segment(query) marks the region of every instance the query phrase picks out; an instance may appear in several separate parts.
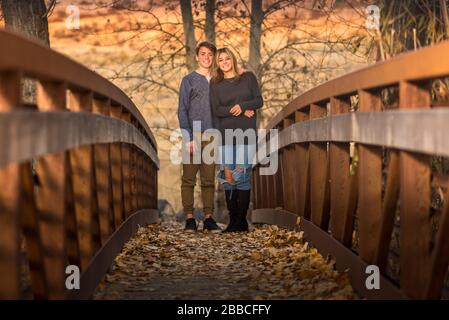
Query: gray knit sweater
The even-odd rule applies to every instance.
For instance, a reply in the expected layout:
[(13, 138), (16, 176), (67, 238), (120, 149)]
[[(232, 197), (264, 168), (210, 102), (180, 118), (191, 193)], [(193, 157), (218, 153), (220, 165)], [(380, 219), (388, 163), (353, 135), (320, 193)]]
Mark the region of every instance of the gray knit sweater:
[[(203, 132), (208, 129), (214, 128), (214, 119), (210, 108), (209, 87), (209, 82), (207, 78), (195, 71), (193, 71), (182, 79), (179, 92), (178, 117), (180, 128), (188, 131), (191, 141), (193, 131), (198, 131)], [(197, 130), (193, 126), (193, 121), (201, 121), (201, 130)]]

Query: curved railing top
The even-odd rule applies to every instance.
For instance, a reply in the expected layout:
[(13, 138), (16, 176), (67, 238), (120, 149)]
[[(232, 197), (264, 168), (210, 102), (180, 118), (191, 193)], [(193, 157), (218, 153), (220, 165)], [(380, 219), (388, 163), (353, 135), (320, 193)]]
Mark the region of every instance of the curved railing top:
[(119, 88), (97, 73), (78, 63), (64, 55), (56, 52), (34, 40), (31, 40), (8, 30), (0, 30), (0, 60), (0, 70), (20, 70), (24, 76), (32, 78), (36, 77), (42, 80), (57, 81), (63, 81), (67, 83), (68, 88), (83, 91), (89, 90), (93, 92), (94, 96), (102, 97), (111, 99), (111, 103), (121, 105), (135, 117), (140, 125), (145, 131), (154, 147), (157, 151), (157, 143), (148, 125), (140, 112), (130, 98)]
[(311, 104), (318, 104), (322, 102), (326, 102), (330, 97), (340, 97), (350, 95), (355, 93), (359, 90), (371, 90), (384, 88), (398, 83), (402, 81), (420, 81), (449, 75), (449, 61), (448, 57), (449, 49), (449, 42), (444, 42), (434, 46), (421, 49), (417, 51), (402, 54), (392, 58), (384, 62), (380, 62), (334, 79), (307, 91), (293, 100), (270, 120), (266, 128), (270, 129), (279, 125), (283, 119), (288, 117), (297, 110), (305, 109)]

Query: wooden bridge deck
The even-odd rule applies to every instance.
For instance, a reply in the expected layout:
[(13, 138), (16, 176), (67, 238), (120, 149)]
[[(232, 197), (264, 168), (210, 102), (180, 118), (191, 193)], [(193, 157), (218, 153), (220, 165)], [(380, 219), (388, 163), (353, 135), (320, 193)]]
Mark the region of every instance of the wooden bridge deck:
[(173, 221), (169, 221), (158, 225), (150, 225), (139, 230), (137, 235), (126, 244), (94, 294), (94, 299), (230, 299), (348, 299), (356, 299), (357, 295), (353, 291), (347, 274), (334, 271), (334, 262), (324, 258), (303, 239), (303, 233), (292, 231), (268, 225), (253, 227), (250, 233), (214, 234), (201, 231), (194, 234), (183, 233), (183, 225)]

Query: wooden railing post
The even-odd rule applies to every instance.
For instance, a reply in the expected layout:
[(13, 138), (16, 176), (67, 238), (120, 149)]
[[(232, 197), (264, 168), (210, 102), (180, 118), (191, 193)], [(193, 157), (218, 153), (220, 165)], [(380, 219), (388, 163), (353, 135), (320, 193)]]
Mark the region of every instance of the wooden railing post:
[[(271, 198), (273, 202), (271, 207), (273, 208), (277, 207), (281, 207), (283, 208), (285, 203), (284, 200), (282, 173), (282, 154), (278, 154), (280, 161), (278, 162), (279, 164), (278, 168), (274, 175), (270, 176), (272, 177), (272, 182), (270, 190), (272, 190), (272, 196)], [(282, 124), (275, 129), (278, 129), (278, 133), (279, 135), (282, 130)], [(275, 152), (279, 152), (277, 149)], [(269, 139), (273, 138), (275, 137), (269, 137), (271, 138)]]
[[(329, 220), (329, 205), (329, 171), (327, 146), (327, 142), (311, 142), (309, 145), (310, 183), (310, 199), (311, 221), (317, 226), (326, 231), (328, 230)], [(327, 112), (326, 107), (314, 104), (310, 105), (310, 112), (309, 114), (310, 120), (325, 117)]]
[[(17, 299), (21, 297), (20, 276), (20, 256), (21, 244), (20, 215), (21, 195), (20, 168), (20, 164), (12, 164), (0, 168), (0, 181), (7, 182), (2, 186), (3, 190), (0, 193), (0, 275), (9, 275), (1, 279), (0, 283), (0, 299)], [(21, 76), (19, 72), (12, 72), (8, 73), (2, 72), (0, 75), (0, 112), (8, 112), (19, 106), (21, 102)]]
[[(382, 148), (363, 145), (358, 145), (359, 163), (359, 173), (358, 178), (359, 188), (358, 219), (359, 241), (359, 254), (368, 264), (377, 264), (377, 243), (382, 222)], [(366, 91), (358, 91), (359, 101), (359, 112), (381, 111), (381, 99), (380, 94), (376, 94)]]
[[(114, 223), (114, 229), (118, 228), (124, 220), (125, 217), (124, 212), (124, 193), (123, 170), (122, 153), (123, 143), (113, 143), (110, 148), (111, 158), (112, 189), (113, 199)], [(122, 115), (122, 107), (119, 105), (111, 105), (111, 117), (117, 119), (121, 119)]]
[[(309, 176), (310, 178), (309, 170), (310, 166), (309, 161), (309, 143), (300, 143), (294, 145), (293, 162), (291, 165), (296, 167), (294, 182), (294, 188), (295, 210), (296, 214), (310, 220), (310, 189)], [(295, 122), (298, 123), (309, 120), (309, 113), (299, 111), (295, 111)]]
[[(76, 148), (70, 151), (70, 157), (71, 161), (74, 199), (76, 218), (77, 234), (79, 250), (79, 257), (81, 270), (85, 270), (98, 248), (98, 244), (100, 241), (100, 229), (98, 217), (98, 208), (94, 161), (94, 146), (88, 145)], [(93, 96), (92, 92), (76, 92), (71, 89), (69, 96), (69, 107), (72, 112), (93, 112)]]
[[(281, 166), (282, 185), (284, 208), (286, 210), (293, 213), (296, 211), (294, 198), (295, 194), (295, 184), (293, 180), (296, 174), (296, 167), (294, 164), (294, 146), (287, 146), (281, 150), (280, 154), (279, 154)], [(283, 121), (283, 130), (287, 129), (290, 126), (294, 123), (294, 120), (286, 117)]]
[[(353, 224), (354, 220), (355, 206), (352, 202), (353, 194), (352, 185), (353, 179), (350, 175), (350, 156), (349, 143), (330, 142), (329, 147), (330, 171), (330, 194), (331, 202), (330, 206), (331, 224), (332, 235), (338, 240), (346, 246), (350, 246), (352, 241)], [(349, 112), (350, 108), (350, 103), (349, 98), (338, 98), (332, 97), (330, 111), (331, 115), (335, 115)]]
[[(401, 286), (404, 292), (411, 298), (423, 298), (427, 279), (430, 275), (430, 221), (429, 217), (430, 199), (430, 161), (428, 155), (417, 154), (404, 151), (400, 151), (400, 219), (401, 230), (400, 237), (400, 250)], [(399, 86), (399, 106), (401, 109), (412, 108), (429, 108), (431, 104), (430, 87), (426, 84), (420, 84), (402, 81)]]
[[(52, 299), (63, 299), (65, 291), (65, 269), (68, 261), (66, 254), (66, 221), (67, 171), (68, 160), (66, 162), (67, 152), (62, 152), (43, 156), (38, 160), (36, 170), (39, 181), (39, 185), (37, 189), (37, 204), (39, 212), (40, 224), (40, 233), (44, 250), (44, 261), (48, 290), (48, 297)], [(61, 82), (50, 82), (40, 81), (37, 86), (37, 106), (40, 111), (53, 111), (66, 109), (66, 84)]]
[[(358, 197), (358, 216), (359, 254), (362, 259), (369, 264), (377, 265), (381, 271), (385, 271), (386, 267), (396, 207), (391, 205), (385, 206), (382, 200), (382, 147), (371, 146), (360, 144), (358, 147), (359, 161), (358, 188), (359, 192)], [(374, 92), (359, 90), (358, 94), (359, 98), (359, 112), (380, 112), (382, 107), (380, 91)], [(393, 195), (395, 202), (397, 195), (397, 180), (395, 172), (388, 170), (387, 183), (385, 198), (388, 202)], [(395, 159), (390, 159), (390, 165), (394, 167)], [(391, 167), (393, 171), (396, 168)]]
[[(131, 206), (132, 210), (131, 214), (138, 210), (138, 191), (137, 182), (138, 176), (137, 178), (138, 171), (137, 167), (138, 159), (138, 152), (135, 147), (136, 146), (131, 146), (130, 160), (131, 166), (130, 170), (131, 192)], [(137, 120), (133, 117), (131, 117), (131, 124), (134, 126), (138, 125), (137, 124)]]
[[(123, 196), (125, 219), (132, 213), (132, 201), (131, 186), (130, 165), (131, 157), (130, 159), (131, 151), (131, 146), (128, 144), (122, 144), (121, 151), (122, 155), (123, 185)], [(125, 110), (122, 111), (121, 118), (122, 120), (130, 123), (131, 119), (131, 114)]]
[[(100, 232), (101, 244), (98, 248), (105, 243), (112, 232), (113, 228), (114, 214), (112, 194), (111, 164), (110, 153), (110, 144), (100, 144), (94, 146), (95, 170), (95, 174), (97, 193), (98, 209), (100, 228)], [(106, 116), (110, 116), (110, 100), (108, 99), (98, 100), (100, 99), (93, 99), (93, 112), (99, 114)]]

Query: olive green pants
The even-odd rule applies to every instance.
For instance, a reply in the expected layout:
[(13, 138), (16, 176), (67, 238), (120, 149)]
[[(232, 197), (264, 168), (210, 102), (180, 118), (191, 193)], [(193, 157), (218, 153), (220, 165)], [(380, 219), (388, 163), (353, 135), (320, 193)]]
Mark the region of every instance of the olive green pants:
[[(194, 204), (194, 188), (196, 184), (196, 178), (198, 171), (200, 172), (201, 190), (201, 194), (203, 202), (203, 210), (205, 215), (209, 214), (213, 215), (214, 207), (215, 179), (216, 165), (215, 163), (210, 164), (206, 164), (201, 161), (200, 165), (191, 163), (182, 165), (183, 172), (182, 173), (181, 196), (184, 213), (189, 214), (193, 214)], [(203, 148), (206, 143), (202, 142)]]

